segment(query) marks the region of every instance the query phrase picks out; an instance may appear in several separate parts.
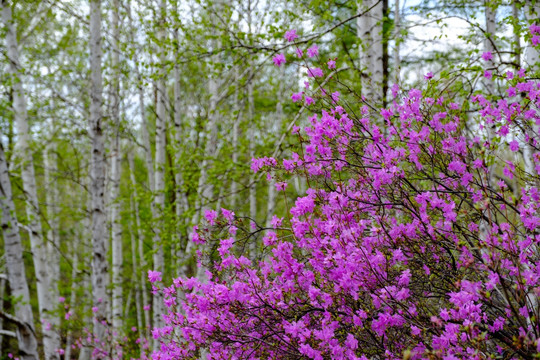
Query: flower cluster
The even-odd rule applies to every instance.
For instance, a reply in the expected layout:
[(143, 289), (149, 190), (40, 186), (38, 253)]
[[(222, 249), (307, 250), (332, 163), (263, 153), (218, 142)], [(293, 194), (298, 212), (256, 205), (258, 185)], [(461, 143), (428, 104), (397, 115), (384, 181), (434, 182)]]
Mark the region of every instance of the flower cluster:
[[(520, 77), (510, 79), (508, 88), (517, 90), (524, 96), (491, 100), (478, 93), (469, 100), (447, 99), (414, 89), (402, 92), (397, 85), (392, 88), (394, 99), (388, 107), (375, 112), (364, 104), (354, 116), (339, 105), (339, 93), (332, 94), (333, 105), (308, 118), (311, 123), (299, 133), (302, 150), (279, 162), (272, 158), (253, 159), (252, 170), (302, 174), (309, 177), (311, 188), (293, 203), (285, 219), (274, 216), (263, 241), (268, 256), (253, 262), (235, 251), (236, 234), (219, 240), (219, 255), (206, 279), (180, 278), (162, 292), (169, 311), (165, 317), (166, 326), (153, 332), (162, 343), (153, 356), (158, 359), (192, 359), (206, 353), (208, 359), (404, 359), (484, 359), (490, 355), (532, 358), (540, 351), (540, 324), (538, 315), (540, 288), (540, 192), (537, 186), (540, 176), (540, 83)], [(213, 234), (195, 229), (193, 238), (211, 240)], [(525, 148), (531, 155), (522, 163), (513, 155)], [(474, 114), (464, 113), (468, 100), (478, 109)], [(230, 228), (237, 221), (221, 210)], [(206, 222), (213, 223), (219, 214), (207, 213)], [(276, 189), (284, 192), (287, 182), (277, 182)], [(320, 68), (311, 68), (311, 76), (318, 76)], [(288, 32), (287, 40), (294, 41), (296, 34)], [(425, 81), (433, 82), (433, 74), (429, 73)], [(482, 126), (491, 128), (482, 137)], [(472, 126), (477, 129), (472, 135), (466, 131)], [(491, 61), (491, 54), (484, 53), (483, 58)], [(497, 148), (496, 143), (509, 144)]]

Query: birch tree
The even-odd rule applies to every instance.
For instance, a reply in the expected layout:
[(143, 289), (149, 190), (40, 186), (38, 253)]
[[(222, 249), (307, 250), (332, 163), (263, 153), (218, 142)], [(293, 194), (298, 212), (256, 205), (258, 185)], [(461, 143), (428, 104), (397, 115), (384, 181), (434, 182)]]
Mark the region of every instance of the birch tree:
[(105, 182), (105, 169), (106, 165), (105, 158), (104, 135), (102, 111), (102, 78), (101, 63), (102, 59), (101, 36), (101, 0), (92, 0), (90, 4), (90, 56), (91, 76), (90, 133), (92, 144), (91, 167), (91, 204), (92, 226), (92, 247), (93, 251), (92, 262), (92, 294), (94, 309), (94, 335), (98, 346), (104, 346), (106, 339), (107, 287), (108, 269), (106, 249), (107, 233), (106, 218), (104, 204)]
[(358, 13), (368, 12), (357, 18), (357, 36), (360, 42), (359, 49), (359, 57), (360, 69), (362, 72), (362, 94), (376, 103), (382, 102), (384, 96), (383, 91), (383, 41), (382, 37), (383, 5), (382, 0), (357, 0)]
[[(153, 217), (157, 217), (158, 223), (154, 228), (153, 252), (154, 270), (162, 273), (164, 269), (164, 255), (162, 233), (163, 220), (162, 219), (165, 208), (165, 176), (166, 154), (166, 107), (167, 99), (165, 63), (166, 59), (165, 29), (166, 15), (166, 0), (161, 0), (159, 4), (159, 11), (160, 17), (158, 25), (158, 54), (159, 62), (158, 66), (157, 91), (156, 118), (155, 153), (154, 188)], [(156, 292), (153, 298), (153, 327), (161, 326), (162, 322), (163, 306), (162, 296)]]
[(111, 103), (111, 109), (112, 125), (115, 127), (112, 135), (111, 172), (111, 194), (110, 199), (111, 203), (112, 241), (112, 322), (114, 338), (118, 339), (121, 336), (123, 323), (122, 318), (123, 297), (122, 294), (122, 269), (123, 265), (122, 246), (122, 229), (120, 220), (120, 205), (119, 201), (121, 154), (119, 134), (120, 128), (120, 77), (119, 44), (120, 33), (119, 22), (119, 12), (120, 4), (119, 0), (114, 0), (112, 10), (112, 52), (111, 56), (112, 76)]
[(37, 193), (33, 156), (30, 145), (30, 136), (26, 100), (23, 85), (23, 74), (19, 56), (16, 28), (12, 16), (11, 6), (7, 0), (2, 0), (2, 18), (7, 30), (6, 38), (7, 54), (9, 61), (8, 69), (11, 80), (13, 98), (12, 109), (17, 131), (18, 139), (17, 143), (20, 159), (22, 163), (21, 170), (23, 187), (26, 197), (26, 212), (28, 220), (28, 227), (36, 277), (40, 317), (44, 325), (43, 330), (43, 342), (46, 359), (59, 359), (58, 350), (60, 346), (60, 340), (57, 330), (59, 319), (51, 314), (54, 309), (50, 285), (47, 262), (47, 250), (41, 224), (40, 209)]
[[(19, 233), (18, 223), (15, 217), (15, 207), (13, 201), (11, 186), (7, 164), (2, 143), (0, 141), (0, 223), (4, 240), (4, 247), (6, 259), (7, 276), (11, 293), (12, 299), (18, 299), (17, 303), (13, 304), (15, 317), (11, 318), (0, 309), (0, 314), (2, 318), (13, 319), (16, 325), (16, 334), (21, 360), (35, 360), (39, 359), (38, 355), (36, 333), (34, 323), (34, 319), (30, 302), (30, 296), (23, 258), (23, 249)], [(0, 131), (0, 140), (4, 137)]]

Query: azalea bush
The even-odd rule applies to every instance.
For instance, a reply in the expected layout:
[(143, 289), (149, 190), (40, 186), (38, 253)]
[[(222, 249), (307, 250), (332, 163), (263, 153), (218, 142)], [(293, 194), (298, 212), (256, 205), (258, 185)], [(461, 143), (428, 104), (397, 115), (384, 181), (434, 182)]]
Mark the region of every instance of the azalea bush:
[[(320, 109), (303, 129), (294, 128), (300, 141), (298, 149), (285, 159), (263, 158), (253, 159), (252, 170), (277, 175), (277, 189), (290, 207), (284, 217), (273, 215), (271, 229), (262, 229), (261, 259), (249, 260), (240, 244), (251, 239), (252, 230), (230, 210), (206, 211), (204, 223), (195, 228), (191, 239), (201, 245), (200, 266), (206, 267), (206, 277), (178, 278), (169, 286), (162, 285), (158, 274), (151, 273), (155, 291), (162, 291), (168, 311), (164, 326), (151, 332), (161, 343), (152, 356), (156, 359), (194, 359), (206, 354), (207, 359), (434, 359), (537, 358), (540, 351), (539, 277), (540, 209), (540, 135), (540, 85), (522, 70), (503, 79), (490, 72), (488, 81), (496, 81), (507, 90), (504, 97), (483, 95), (481, 88), (468, 98), (454, 99), (438, 94), (436, 79), (429, 73), (423, 89), (401, 90), (396, 84), (392, 89), (392, 103), (378, 110), (363, 102), (345, 105), (329, 85), (322, 86), (325, 70), (316, 67), (307, 69), (313, 83), (321, 85), (321, 95), (293, 94), (292, 99)], [(304, 196), (288, 198), (287, 183), (292, 175), (306, 177), (309, 187)], [(273, 61), (280, 67), (287, 60), (280, 54)], [(287, 39), (293, 42), (296, 33), (288, 31)], [(325, 68), (336, 66), (333, 59)], [(535, 26), (532, 36), (540, 32)]]

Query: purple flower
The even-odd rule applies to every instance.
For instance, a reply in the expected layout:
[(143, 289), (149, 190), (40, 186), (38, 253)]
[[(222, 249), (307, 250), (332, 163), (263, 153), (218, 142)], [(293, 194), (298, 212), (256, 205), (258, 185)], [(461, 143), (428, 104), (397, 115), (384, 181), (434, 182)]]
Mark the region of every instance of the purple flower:
[(149, 270), (148, 273), (148, 278), (151, 283), (158, 282), (162, 281), (162, 276), (161, 278), (162, 273), (158, 271)]
[(275, 184), (276, 189), (279, 193), (279, 191), (284, 191), (287, 187), (288, 184), (285, 182), (279, 182)]
[(322, 69), (318, 68), (310, 68), (307, 73), (308, 77), (322, 77), (323, 75)]
[(427, 81), (428, 80), (432, 79), (434, 75), (433, 74), (432, 72), (429, 72), (425, 74), (424, 77)]
[(306, 96), (305, 99), (305, 104), (306, 106), (314, 104), (314, 102), (313, 98)]
[(493, 56), (491, 52), (484, 52), (482, 55), (482, 59), (486, 61), (488, 61), (492, 60)]
[(310, 58), (318, 55), (318, 47), (315, 43), (312, 47), (308, 48), (307, 53), (308, 57), (310, 57)]
[(296, 102), (302, 99), (302, 92), (297, 92), (299, 93), (293, 93), (291, 97), (292, 101), (295, 102)]
[(295, 29), (291, 29), (286, 32), (284, 36), (287, 41), (290, 42), (291, 42), (298, 38), (298, 36)]
[(217, 217), (217, 212), (214, 210), (206, 210), (204, 211), (204, 215), (205, 219), (209, 222), (209, 224), (213, 226), (217, 223), (215, 221)]
[(514, 140), (509, 143), (510, 150), (513, 152), (517, 152), (519, 149), (519, 143), (515, 140)]
[(327, 63), (328, 69), (334, 69), (336, 68), (336, 64), (335, 60), (329, 60)]
[(303, 56), (303, 50), (302, 50), (299, 48), (296, 49), (296, 54), (298, 58), (302, 58)]
[(279, 54), (275, 56), (274, 55), (273, 60), (274, 64), (279, 67), (286, 62), (286, 60), (284, 54)]

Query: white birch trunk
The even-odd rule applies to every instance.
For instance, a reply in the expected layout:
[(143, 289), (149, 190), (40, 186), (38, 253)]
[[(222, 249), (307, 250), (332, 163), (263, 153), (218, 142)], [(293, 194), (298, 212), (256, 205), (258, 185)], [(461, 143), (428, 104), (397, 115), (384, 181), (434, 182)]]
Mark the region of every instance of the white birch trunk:
[[(144, 270), (147, 266), (144, 254), (143, 237), (140, 231), (141, 227), (140, 214), (137, 200), (138, 196), (137, 185), (135, 177), (135, 172), (134, 161), (132, 151), (128, 155), (128, 159), (130, 170), (130, 177), (133, 188), (132, 205), (132, 209), (134, 210), (137, 241), (137, 249), (140, 261), (140, 265), (138, 271), (133, 275), (138, 275), (138, 288), (141, 294), (143, 307), (144, 306), (149, 304), (149, 297), (146, 288), (146, 278)], [(148, 311), (144, 311), (144, 319), (143, 328), (146, 329), (146, 336), (149, 336), (150, 315)]]
[(384, 94), (382, 94), (383, 84), (383, 55), (382, 32), (383, 7), (382, 1), (376, 0), (357, 0), (358, 13), (362, 13), (370, 9), (368, 13), (357, 18), (357, 35), (360, 41), (359, 51), (360, 69), (362, 72), (362, 94), (366, 96), (367, 100), (376, 104), (382, 102)]
[(401, 27), (400, 0), (395, 0), (394, 7), (395, 5), (394, 14), (394, 25), (395, 29), (394, 34), (394, 38), (395, 44), (393, 58), (394, 56), (394, 79), (395, 83), (400, 84), (400, 69), (401, 65), (400, 60), (401, 62), (400, 55), (400, 47)]
[[(178, 236), (177, 251), (175, 255), (178, 262), (178, 270), (181, 266), (181, 252), (185, 250), (187, 241), (187, 236), (183, 232), (185, 221), (183, 213), (187, 210), (187, 199), (183, 189), (184, 183), (183, 170), (179, 165), (183, 152), (185, 141), (185, 135), (182, 124), (182, 94), (180, 72), (180, 67), (177, 60), (174, 65), (174, 122), (176, 146), (176, 162), (175, 181), (176, 187), (175, 191), (176, 195), (176, 200), (175, 209), (177, 222)], [(179, 37), (178, 24), (175, 24), (173, 31), (175, 46), (175, 59), (180, 58), (179, 43)], [(178, 15), (178, 1), (174, 1), (175, 11)]]
[[(165, 80), (165, 67), (166, 55), (165, 36), (166, 0), (161, 0), (160, 5), (160, 23), (158, 33), (158, 37), (159, 75), (157, 82), (156, 135), (155, 140), (156, 151), (155, 160), (155, 170), (154, 174), (155, 178), (154, 210), (158, 220), (154, 230), (153, 251), (154, 271), (163, 272), (164, 266), (164, 254), (161, 233), (163, 221), (159, 219), (161, 214), (164, 210), (165, 202), (165, 174), (166, 152), (166, 107), (167, 97)], [(153, 296), (153, 327), (159, 327), (163, 326), (162, 314), (164, 313), (164, 309), (163, 298), (161, 292), (156, 292)], [(154, 341), (154, 349), (159, 342)]]
[[(239, 124), (241, 117), (240, 105), (239, 101), (239, 74), (238, 67), (235, 71), (235, 82), (236, 86), (234, 94), (233, 105), (233, 115), (232, 144), (233, 149), (232, 158), (232, 162), (234, 167), (238, 162), (238, 148), (239, 128)], [(230, 209), (236, 209), (237, 198), (238, 188), (238, 184), (234, 177), (231, 181), (231, 185), (230, 190), (231, 194), (230, 205)]]
[[(494, 53), (495, 49), (494, 43), (495, 39), (496, 25), (496, 9), (492, 7), (489, 0), (485, 2), (485, 23), (486, 37), (484, 41), (484, 51)], [(487, 78), (486, 85), (486, 89), (489, 94), (493, 94), (495, 90), (495, 85), (493, 81)], [(487, 62), (487, 67), (490, 68), (494, 67), (494, 62), (491, 60)], [(495, 56), (495, 54), (492, 55)]]
[[(58, 210), (58, 197), (57, 182), (51, 178), (51, 171), (56, 171), (57, 163), (56, 144), (52, 139), (50, 145), (46, 147), (43, 154), (45, 182), (47, 188), (46, 195), (48, 222), (50, 226), (48, 232), (47, 253), (47, 259), (48, 273), (50, 277), (50, 288), (52, 299), (58, 299), (59, 295), (59, 291), (58, 287), (60, 279), (60, 255), (59, 250), (60, 244), (59, 235)], [(53, 124), (53, 134), (55, 133)]]
[(2, 0), (2, 17), (7, 30), (6, 38), (7, 54), (9, 61), (8, 71), (12, 79), (13, 99), (13, 110), (18, 136), (17, 144), (19, 148), (22, 164), (21, 170), (23, 189), (27, 196), (26, 211), (28, 219), (32, 252), (36, 277), (40, 317), (44, 324), (43, 331), (43, 344), (46, 359), (59, 359), (58, 350), (60, 346), (60, 339), (57, 330), (59, 319), (51, 314), (54, 309), (54, 304), (50, 290), (50, 282), (47, 264), (47, 250), (43, 235), (40, 216), (40, 209), (38, 199), (33, 158), (30, 146), (30, 138), (26, 102), (23, 86), (23, 82), (20, 64), (16, 32), (12, 17), (11, 8), (6, 0)]
[[(532, 131), (528, 134), (530, 138), (529, 143), (524, 148), (523, 156), (524, 156), (525, 169), (527, 173), (533, 176), (537, 175), (535, 162), (533, 157), (538, 155), (534, 145), (532, 143), (533, 139), (538, 139), (540, 132), (540, 128), (536, 123), (532, 123)], [(525, 62), (528, 67), (529, 72), (537, 72), (540, 68), (540, 52), (535, 48), (529, 45), (526, 49), (525, 58)], [(525, 3), (525, 8), (524, 10), (526, 19), (530, 23), (538, 23), (538, 18), (540, 15), (540, 1), (535, 1), (527, 0)], [(536, 147), (538, 147), (537, 143)]]
[[(13, 201), (11, 187), (6, 159), (4, 153), (3, 146), (0, 141), (0, 225), (3, 233), (5, 257), (8, 279), (12, 297), (21, 299), (16, 305), (14, 311), (15, 315), (21, 322), (16, 329), (16, 333), (20, 355), (18, 356), (23, 360), (38, 360), (37, 340), (35, 336), (34, 320), (31, 306), (30, 305), (30, 298), (23, 257), (23, 250), (15, 215), (15, 207)], [(0, 131), (0, 133), (0, 140), (4, 137)]]
[(90, 53), (91, 75), (90, 132), (92, 141), (91, 172), (91, 184), (92, 244), (93, 252), (91, 273), (93, 306), (98, 308), (94, 315), (94, 335), (99, 346), (105, 346), (106, 336), (106, 326), (102, 323), (106, 322), (107, 306), (107, 288), (108, 282), (106, 244), (108, 237), (104, 204), (105, 182), (105, 154), (102, 111), (102, 80), (101, 63), (102, 59), (101, 36), (101, 0), (92, 0), (90, 10)]
[(112, 240), (112, 320), (113, 339), (117, 340), (122, 336), (123, 319), (122, 308), (123, 302), (122, 271), (123, 264), (122, 249), (122, 230), (120, 214), (119, 192), (121, 167), (121, 151), (119, 138), (120, 118), (120, 78), (119, 48), (118, 44), (120, 35), (119, 22), (119, 0), (114, 0), (112, 8), (112, 26), (113, 34), (111, 42), (112, 46), (112, 70), (113, 74), (111, 94), (111, 114), (112, 120), (115, 130), (113, 134), (112, 145), (112, 152), (110, 157), (111, 165), (111, 192), (110, 201)]

